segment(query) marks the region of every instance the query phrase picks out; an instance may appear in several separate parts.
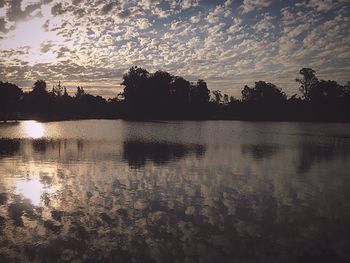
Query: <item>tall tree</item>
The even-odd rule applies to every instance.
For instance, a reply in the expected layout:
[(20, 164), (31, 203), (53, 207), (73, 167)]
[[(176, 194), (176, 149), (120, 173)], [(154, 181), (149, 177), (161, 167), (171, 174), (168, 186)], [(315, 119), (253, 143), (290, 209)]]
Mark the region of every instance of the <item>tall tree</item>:
[(157, 71), (153, 74), (151, 74), (149, 79), (150, 81), (149, 85), (150, 92), (148, 100), (154, 104), (152, 105), (161, 105), (167, 103), (168, 103), (170, 94), (170, 86), (173, 81), (173, 76), (167, 72), (163, 71)]
[(216, 91), (212, 91), (212, 92), (214, 96), (214, 101), (218, 104), (220, 104), (222, 100), (223, 96), (224, 95), (222, 95), (220, 90), (214, 90)]
[(54, 85), (52, 89), (52, 93), (56, 96), (60, 97), (64, 95), (66, 93), (66, 89), (62, 86), (60, 80), (58, 84), (59, 85)]
[(170, 86), (170, 93), (172, 101), (179, 106), (181, 106), (189, 104), (189, 95), (191, 86), (190, 82), (181, 77), (177, 76), (175, 77), (174, 77), (173, 81)]
[(147, 96), (147, 90), (149, 87), (149, 81), (150, 73), (145, 69), (135, 66), (136, 67), (131, 67), (127, 73), (123, 75), (123, 80), (121, 84), (123, 87), (124, 85), (123, 95), (126, 102), (132, 104), (142, 102)]
[(296, 81), (300, 83), (300, 87), (299, 89), (302, 94), (304, 99), (309, 100), (310, 100), (310, 93), (312, 89), (316, 86), (318, 82), (318, 78), (316, 77), (316, 73), (313, 69), (309, 68), (303, 68), (298, 72), (304, 77), (302, 78), (297, 78)]
[(207, 87), (207, 83), (203, 80), (199, 79), (196, 84), (192, 86), (190, 93), (191, 103), (194, 105), (204, 105), (209, 102), (210, 96), (210, 92), (208, 88)]
[(32, 91), (33, 94), (43, 94), (47, 93), (47, 86), (45, 81), (43, 80), (38, 80), (34, 83)]
[(279, 88), (275, 85), (271, 83), (267, 83), (263, 81), (257, 81), (259, 82), (255, 82), (255, 86), (252, 88), (246, 85), (242, 91), (242, 101), (246, 102), (267, 103), (279, 103), (285, 101), (287, 98), (286, 94)]
[(78, 86), (77, 89), (76, 93), (75, 94), (75, 98), (78, 99), (82, 98), (86, 93), (85, 92), (83, 87)]

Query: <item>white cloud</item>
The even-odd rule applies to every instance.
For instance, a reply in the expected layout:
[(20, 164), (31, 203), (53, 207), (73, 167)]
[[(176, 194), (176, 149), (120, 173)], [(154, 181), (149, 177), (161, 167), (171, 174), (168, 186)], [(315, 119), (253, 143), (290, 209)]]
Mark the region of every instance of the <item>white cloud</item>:
[[(10, 21), (6, 11), (10, 5), (3, 6), (4, 19), (0, 21), (0, 50), (2, 55), (0, 59), (0, 79), (26, 85), (37, 78), (45, 78), (49, 81), (63, 80), (71, 85), (77, 84), (91, 87), (94, 92), (107, 96), (114, 93), (108, 89), (113, 85), (115, 94), (123, 72), (133, 65), (145, 67), (151, 71), (159, 69), (167, 70), (176, 75), (182, 75), (192, 80), (199, 78), (207, 80), (210, 88), (220, 89), (237, 96), (244, 85), (259, 79), (274, 82), (281, 85), (290, 94), (296, 91), (294, 80), (299, 68), (306, 66), (315, 66), (317, 70), (322, 69), (338, 79), (344, 79), (350, 67), (349, 12), (333, 7), (332, 1), (325, 1), (322, 6), (315, 1), (308, 1), (300, 5), (288, 4), (284, 1), (280, 2), (281, 9), (272, 8), (272, 0), (220, 1), (216, 2), (167, 0), (168, 1), (146, 0), (119, 0), (103, 13), (102, 8), (110, 2), (93, 0), (88, 3), (79, 0), (69, 1), (55, 1), (38, 7), (35, 12), (41, 9), (42, 17), (34, 17), (26, 12), (27, 22)], [(21, 12), (36, 3), (25, 1)], [(53, 17), (50, 10), (59, 3), (61, 4)], [(340, 0), (336, 3), (342, 8), (347, 5)], [(252, 11), (259, 10), (259, 14)]]
[(272, 0), (244, 0), (242, 6), (241, 4), (242, 13), (244, 14), (253, 11), (255, 9), (263, 7), (269, 7), (272, 2)]
[(324, 12), (329, 11), (333, 9), (337, 8), (344, 4), (349, 3), (347, 0), (310, 0), (307, 2), (305, 2), (305, 6), (312, 8), (320, 12)]

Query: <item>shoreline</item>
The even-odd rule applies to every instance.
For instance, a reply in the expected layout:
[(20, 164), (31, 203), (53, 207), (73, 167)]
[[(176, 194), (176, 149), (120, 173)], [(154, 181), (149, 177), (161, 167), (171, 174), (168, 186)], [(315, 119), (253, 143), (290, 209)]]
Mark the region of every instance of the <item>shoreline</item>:
[(313, 123), (336, 123), (345, 124), (350, 123), (350, 120), (329, 120), (315, 119), (311, 120), (299, 119), (256, 119), (222, 118), (134, 118), (112, 117), (80, 117), (64, 118), (60, 117), (54, 118), (41, 118), (29, 117), (27, 118), (10, 119), (4, 120), (0, 120), (0, 124), (7, 124), (18, 123), (22, 121), (27, 121), (50, 122), (70, 121), (91, 120), (119, 120), (140, 122), (144, 122), (167, 121), (231, 121), (254, 122), (272, 122), (277, 123), (290, 122)]

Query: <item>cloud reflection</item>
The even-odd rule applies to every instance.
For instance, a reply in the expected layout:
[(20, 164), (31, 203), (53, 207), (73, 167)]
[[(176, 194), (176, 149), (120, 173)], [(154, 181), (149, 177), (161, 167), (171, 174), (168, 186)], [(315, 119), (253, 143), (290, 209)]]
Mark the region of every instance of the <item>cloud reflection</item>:
[(20, 180), (16, 181), (16, 194), (22, 195), (21, 196), (26, 199), (29, 199), (32, 204), (36, 206), (40, 206), (41, 196), (44, 192), (44, 186), (38, 179), (34, 178), (35, 179), (27, 180)]
[[(274, 124), (238, 122), (131, 123), (110, 121), (114, 126), (102, 121), (83, 121), (79, 122), (60, 122), (53, 125), (45, 123), (45, 138), (34, 140), (26, 138), (0, 139), (0, 245), (0, 262), (7, 262), (166, 262), (232, 262), (235, 258), (241, 262), (301, 262), (350, 262), (350, 256), (345, 245), (349, 243), (349, 176), (350, 140), (337, 135), (338, 125), (327, 126), (329, 136), (288, 135), (306, 133), (311, 129), (320, 130), (320, 124), (284, 124), (286, 129), (277, 133)], [(73, 137), (73, 132), (80, 135), (79, 139), (49, 136), (53, 128), (69, 131), (62, 133)], [(308, 169), (299, 170), (299, 162), (306, 162)], [(108, 140), (101, 138), (107, 129)], [(120, 132), (121, 136), (115, 137), (111, 134)], [(6, 134), (11, 134), (5, 126)]]

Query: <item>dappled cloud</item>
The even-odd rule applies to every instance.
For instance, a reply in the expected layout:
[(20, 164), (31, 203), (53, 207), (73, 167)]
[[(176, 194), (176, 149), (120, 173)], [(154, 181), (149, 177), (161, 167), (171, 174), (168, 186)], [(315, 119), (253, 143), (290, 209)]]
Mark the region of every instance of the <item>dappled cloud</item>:
[(92, 93), (112, 97), (122, 90), (120, 86), (122, 76), (131, 66), (136, 65), (147, 68), (151, 71), (162, 69), (184, 77), (190, 80), (205, 79), (211, 89), (220, 89), (225, 93), (238, 96), (243, 86), (261, 79), (278, 84), (290, 95), (297, 93), (297, 85), (294, 81), (299, 68), (312, 67), (317, 71), (320, 77), (325, 76), (343, 83), (347, 82), (350, 63), (350, 40), (347, 36), (350, 32), (350, 23), (349, 2), (344, 0), (336, 1), (307, 0), (295, 2), (266, 0), (220, 1), (186, 0), (99, 1), (67, 0), (63, 1), (51, 0), (40, 1), (36, 0), (1, 0), (0, 5), (0, 79), (18, 84), (21, 88), (30, 88), (36, 79), (45, 79), (50, 85), (61, 80), (71, 93), (77, 85), (89, 87)]

